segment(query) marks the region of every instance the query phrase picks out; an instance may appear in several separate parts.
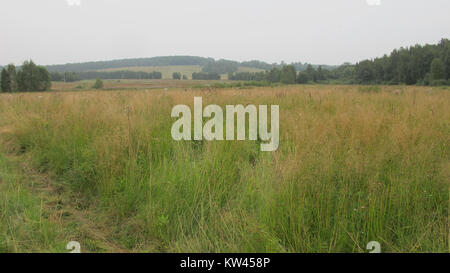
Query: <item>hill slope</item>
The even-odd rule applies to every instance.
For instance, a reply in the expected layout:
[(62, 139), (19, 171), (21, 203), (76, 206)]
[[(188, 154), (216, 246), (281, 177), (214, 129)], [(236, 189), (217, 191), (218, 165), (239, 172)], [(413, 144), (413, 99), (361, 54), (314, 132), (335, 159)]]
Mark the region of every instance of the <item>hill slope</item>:
[(92, 71), (99, 70), (120, 68), (127, 67), (137, 67), (160, 66), (204, 66), (206, 63), (215, 61), (211, 58), (196, 57), (194, 56), (163, 56), (161, 57), (144, 58), (132, 59), (123, 59), (119, 60), (103, 61), (80, 63), (72, 63), (61, 65), (51, 65), (46, 67), (50, 70), (48, 71), (63, 72), (73, 72)]
[[(72, 63), (57, 65), (51, 65), (47, 66), (48, 70), (52, 72), (80, 72), (91, 71), (122, 70), (129, 70), (126, 68), (133, 68), (132, 71), (144, 71), (139, 69), (139, 67), (146, 67), (145, 72), (146, 70), (156, 71), (151, 67), (165, 67), (182, 66), (201, 67), (204, 72), (210, 72), (222, 74), (239, 71), (258, 71), (269, 70), (275, 67), (281, 66), (283, 64), (272, 64), (265, 62), (255, 60), (242, 62), (220, 59), (219, 61), (212, 58), (208, 58), (195, 56), (161, 56), (159, 57), (146, 58), (124, 59), (107, 61), (103, 61), (79, 63)], [(306, 63), (297, 62), (293, 64), (298, 71), (306, 70), (308, 64)], [(336, 68), (333, 66), (324, 65), (323, 68), (330, 69)], [(168, 70), (178, 71), (175, 67)], [(316, 69), (319, 65), (313, 65)]]

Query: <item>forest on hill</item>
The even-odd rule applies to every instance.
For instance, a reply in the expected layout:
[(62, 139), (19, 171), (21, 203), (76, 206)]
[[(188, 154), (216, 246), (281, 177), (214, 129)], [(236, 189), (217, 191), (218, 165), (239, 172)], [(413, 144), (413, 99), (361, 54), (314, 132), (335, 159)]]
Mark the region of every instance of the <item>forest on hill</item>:
[(321, 66), (315, 68), (311, 65), (307, 65), (306, 70), (297, 73), (298, 70), (294, 64), (271, 68), (271, 69), (264, 72), (258, 72), (252, 73), (246, 72), (230, 73), (228, 77), (230, 80), (247, 81), (257, 81), (280, 82), (288, 84), (299, 83), (299, 84), (312, 83), (334, 83), (357, 84), (380, 84), (395, 85), (399, 84), (414, 85), (450, 85), (450, 40), (446, 39), (442, 39), (437, 45), (417, 45), (404, 48), (396, 49), (388, 55), (370, 60), (365, 60), (354, 64), (345, 64), (333, 69)]
[[(211, 73), (224, 74), (237, 72), (240, 66), (241, 67), (251, 68), (263, 70), (269, 70), (277, 67), (280, 68), (287, 65), (283, 62), (279, 64), (275, 63), (270, 64), (266, 62), (254, 60), (241, 62), (222, 59), (216, 60), (212, 58), (208, 58), (195, 56), (160, 56), (160, 57), (128, 59), (80, 63), (73, 63), (58, 65), (50, 65), (46, 68), (51, 72), (63, 73), (70, 72), (89, 72), (101, 70), (135, 67), (172, 66), (201, 66), (204, 73)], [(292, 63), (298, 72), (306, 70), (309, 64), (307, 63), (295, 62), (297, 63)], [(337, 66), (322, 65), (323, 68), (330, 69), (336, 68)], [(319, 68), (319, 65), (311, 65), (315, 68)]]
[[(450, 71), (450, 39), (443, 39), (437, 44), (416, 45), (393, 50), (389, 55), (369, 60), (364, 60), (355, 64), (346, 63), (340, 66), (315, 65), (299, 62), (288, 64), (283, 62), (279, 64), (275, 63), (271, 64), (257, 60), (244, 62), (191, 56), (169, 56), (146, 58), (80, 63), (47, 66), (52, 81), (62, 81), (71, 82), (80, 80), (105, 79), (162, 79), (161, 71), (156, 71), (157, 67), (166, 66), (196, 66), (201, 67), (201, 72), (192, 73), (192, 80), (221, 80), (221, 75), (228, 74), (228, 80), (241, 81), (255, 81), (271, 83), (298, 84), (314, 83), (355, 84), (381, 84), (394, 85), (398, 84), (415, 85), (449, 85)], [(129, 71), (126, 67), (155, 67), (155, 71)], [(179, 73), (174, 73), (174, 79), (188, 79), (187, 75), (176, 77)], [(241, 67), (256, 69), (256, 72), (242, 71)], [(118, 69), (114, 71), (102, 71), (106, 69)], [(15, 78), (12, 74), (10, 78)]]
[[(96, 70), (126, 67), (195, 65), (202, 67), (202, 71), (193, 75), (193, 79), (218, 79), (218, 75), (228, 74), (228, 80), (247, 81), (281, 82), (286, 84), (323, 83), (369, 84), (445, 85), (449, 84), (450, 64), (450, 43), (448, 39), (443, 39), (436, 45), (416, 45), (393, 50), (389, 55), (369, 60), (364, 60), (355, 64), (346, 63), (340, 66), (315, 65), (299, 62), (288, 64), (283, 62), (279, 64), (275, 63), (271, 64), (258, 60), (242, 62), (222, 59), (216, 60), (209, 58), (190, 56), (171, 56), (147, 58), (83, 63), (50, 66), (46, 67), (52, 72), (52, 81), (64, 78), (60, 73), (72, 72), (73, 79), (92, 79), (98, 77), (105, 79), (119, 78), (140, 79), (152, 79), (159, 78), (156, 72), (151, 73), (118, 71), (112, 72), (100, 72)], [(265, 70), (260, 72), (245, 72), (239, 71), (239, 67), (244, 67)]]
[(53, 65), (47, 66), (47, 69), (52, 72), (82, 72), (100, 70), (117, 68), (130, 67), (162, 66), (196, 65), (204, 66), (209, 62), (215, 61), (211, 58), (198, 57), (194, 56), (161, 56), (159, 57), (145, 58), (127, 59), (107, 61), (88, 62), (82, 63), (73, 63), (58, 65)]

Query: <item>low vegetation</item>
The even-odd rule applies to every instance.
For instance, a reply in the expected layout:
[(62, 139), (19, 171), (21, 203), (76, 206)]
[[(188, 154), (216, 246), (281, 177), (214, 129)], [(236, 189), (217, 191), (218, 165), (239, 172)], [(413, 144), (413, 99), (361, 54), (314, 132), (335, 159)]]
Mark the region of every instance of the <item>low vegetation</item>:
[[(144, 91), (78, 92), (0, 95), (0, 135), (4, 157), (20, 156), (32, 171), (50, 177), (50, 185), (80, 197), (66, 204), (67, 209), (76, 207), (80, 212), (95, 213), (90, 222), (107, 219), (103, 227), (112, 227), (108, 235), (96, 240), (125, 251), (189, 252), (364, 252), (368, 241), (380, 241), (383, 252), (449, 252), (449, 145), (450, 95), (446, 89), (418, 87), (303, 86), (260, 87), (249, 89), (224, 88), (213, 92), (199, 90)], [(280, 148), (274, 153), (260, 152), (259, 143), (250, 141), (222, 142), (176, 142), (171, 137), (171, 108), (178, 104), (192, 105), (194, 96), (202, 96), (204, 104), (245, 104), (280, 105)], [(44, 207), (36, 196), (26, 193), (27, 187), (18, 185), (8, 174), (2, 157), (0, 204), (0, 251), (33, 251), (43, 249), (61, 249), (58, 221), (41, 212)], [(112, 250), (75, 233), (75, 237), (87, 251), (103, 252)], [(82, 229), (77, 225), (67, 232)]]
[(104, 86), (104, 84), (102, 80), (98, 78), (97, 78), (93, 86), (92, 87), (92, 88), (97, 89), (102, 89)]

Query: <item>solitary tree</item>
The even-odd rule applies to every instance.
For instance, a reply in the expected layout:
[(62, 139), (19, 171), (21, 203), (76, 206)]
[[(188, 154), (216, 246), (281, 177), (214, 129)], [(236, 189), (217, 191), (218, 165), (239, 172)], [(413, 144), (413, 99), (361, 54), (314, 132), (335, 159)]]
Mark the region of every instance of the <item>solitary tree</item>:
[(104, 85), (102, 80), (98, 78), (97, 77), (95, 84), (94, 82), (93, 88), (98, 89), (104, 88), (103, 87)]

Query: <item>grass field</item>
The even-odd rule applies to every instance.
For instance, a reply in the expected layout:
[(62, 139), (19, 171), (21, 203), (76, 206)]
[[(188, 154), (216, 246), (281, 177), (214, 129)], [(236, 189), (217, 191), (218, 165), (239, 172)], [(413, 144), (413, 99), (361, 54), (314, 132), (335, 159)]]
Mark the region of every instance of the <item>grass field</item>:
[[(312, 85), (241, 89), (222, 89), (211, 92), (198, 90), (172, 89), (101, 91), (0, 94), (0, 139), (2, 146), (0, 161), (0, 250), (17, 252), (48, 251), (67, 252), (64, 245), (70, 240), (80, 241), (83, 252), (365, 252), (368, 241), (379, 241), (383, 252), (449, 252), (450, 120), (450, 94), (448, 89), (413, 87), (316, 86)], [(193, 96), (203, 96), (203, 104), (233, 105), (237, 104), (280, 105), (280, 148), (274, 153), (259, 152), (259, 143), (250, 141), (222, 142), (175, 142), (170, 135), (172, 123), (171, 108), (178, 104), (193, 105)]]
[(182, 75), (186, 75), (190, 80), (192, 77), (192, 73), (199, 72), (201, 72), (202, 68), (201, 66), (192, 65), (190, 66), (183, 66), (179, 65), (181, 66), (159, 66), (137, 67), (125, 67), (121, 68), (109, 69), (99, 70), (102, 71), (125, 71), (146, 72), (150, 72), (157, 71), (162, 73), (163, 80), (164, 79), (172, 79), (172, 76), (174, 72), (178, 72), (182, 74)]
[[(173, 73), (178, 72), (188, 77), (188, 79), (192, 79), (192, 73), (198, 72), (202, 72), (202, 66), (194, 66), (196, 65), (188, 66), (184, 66), (180, 65), (178, 66), (158, 66), (136, 67), (128, 67), (111, 69), (99, 70), (102, 71), (121, 71), (126, 70), (124, 71), (146, 72), (150, 72), (157, 71), (162, 73), (163, 79), (172, 79)], [(260, 72), (265, 70), (260, 69), (245, 67), (238, 67), (238, 72)], [(221, 75), (222, 79), (227, 79), (229, 75), (223, 74), (225, 75)]]
[[(217, 83), (239, 83), (225, 80), (210, 81), (204, 80), (176, 80), (163, 79), (159, 80), (103, 80), (104, 84), (103, 90), (117, 90), (115, 91), (125, 90), (129, 91), (134, 90), (150, 90), (157, 89), (155, 90), (176, 89), (200, 89), (204, 87), (212, 86)], [(61, 82), (52, 82), (52, 91), (92, 91), (92, 87), (96, 80), (85, 80), (81, 81), (67, 83)]]

